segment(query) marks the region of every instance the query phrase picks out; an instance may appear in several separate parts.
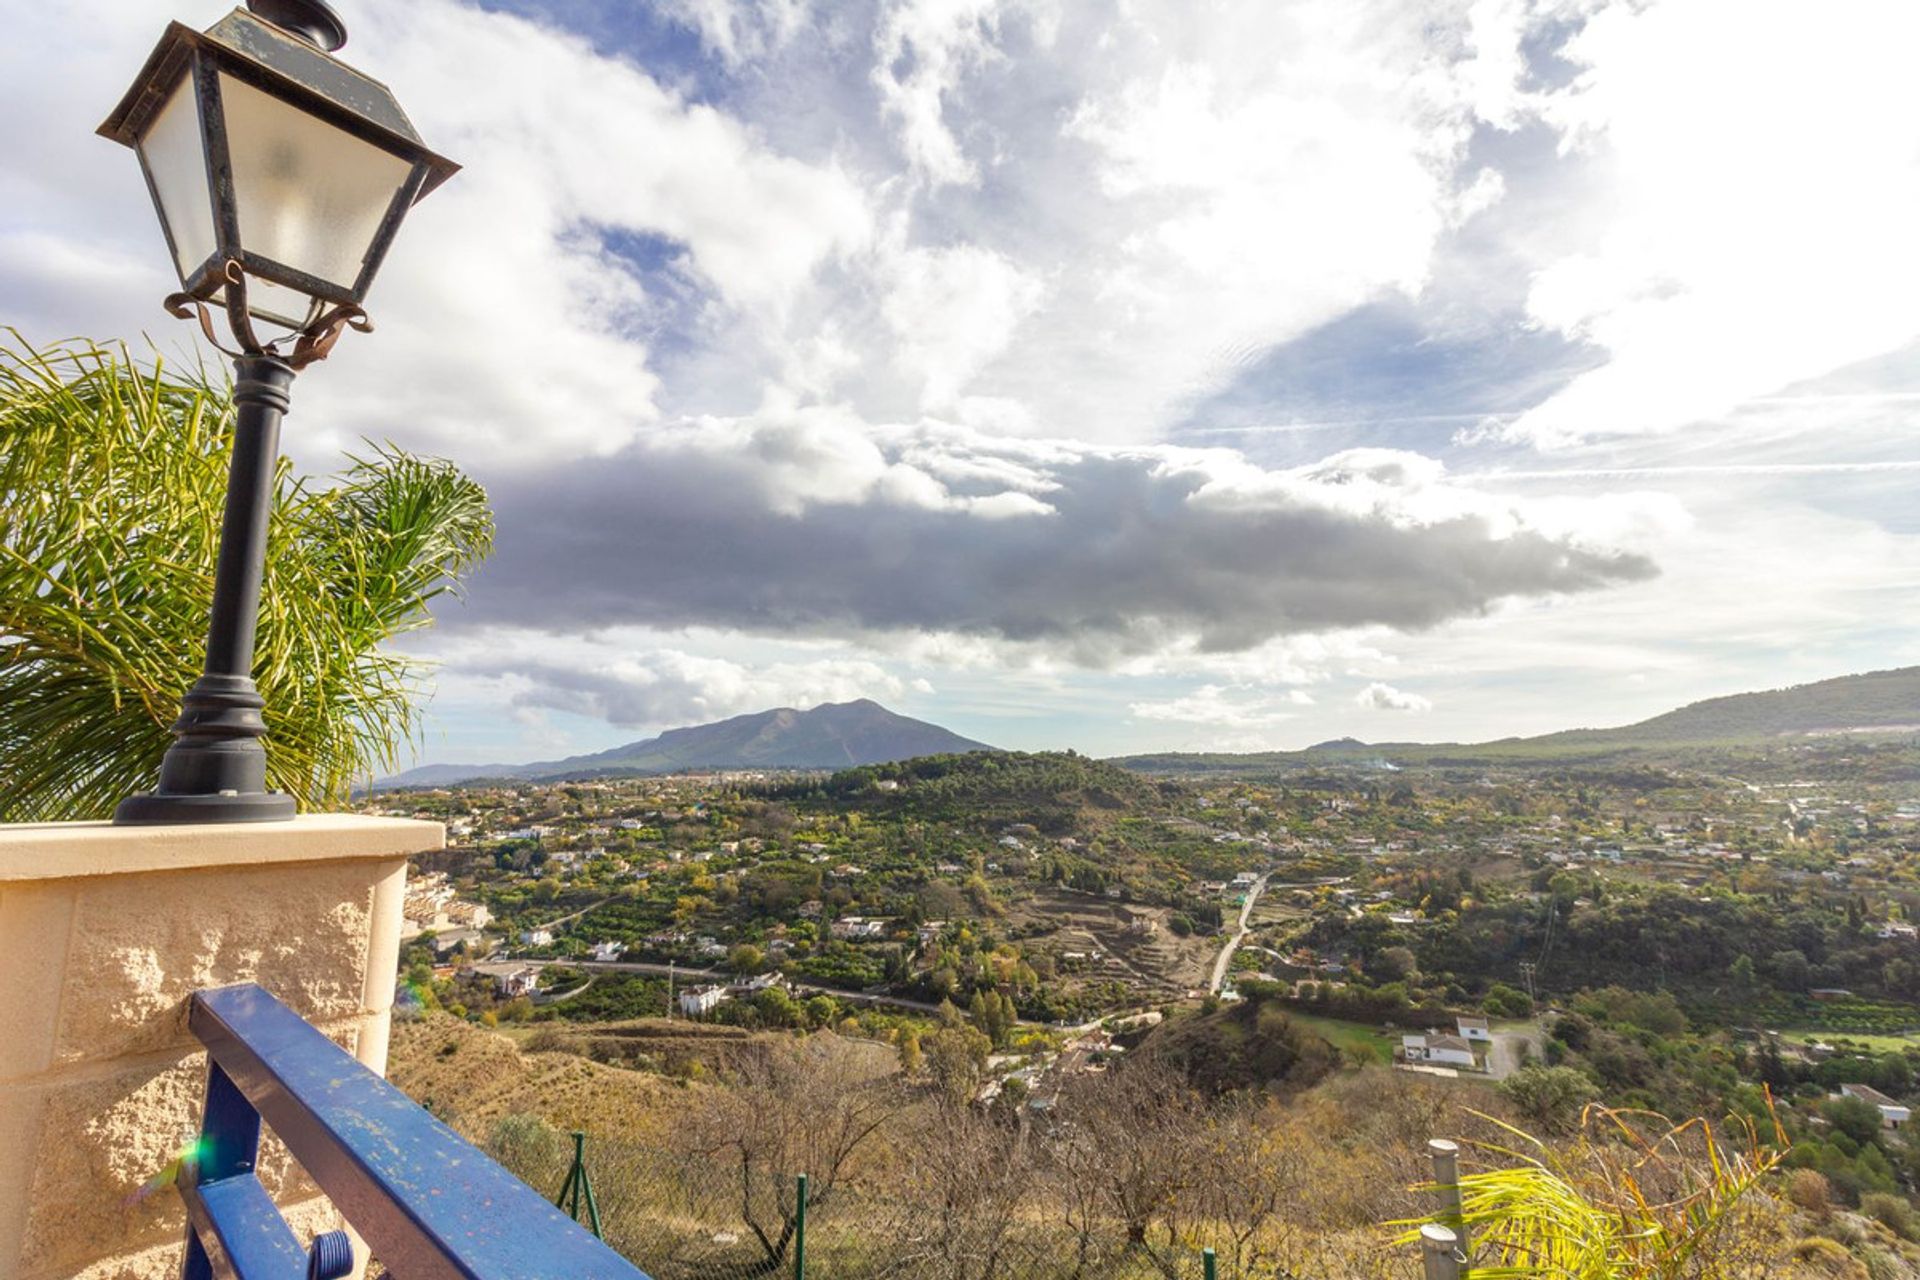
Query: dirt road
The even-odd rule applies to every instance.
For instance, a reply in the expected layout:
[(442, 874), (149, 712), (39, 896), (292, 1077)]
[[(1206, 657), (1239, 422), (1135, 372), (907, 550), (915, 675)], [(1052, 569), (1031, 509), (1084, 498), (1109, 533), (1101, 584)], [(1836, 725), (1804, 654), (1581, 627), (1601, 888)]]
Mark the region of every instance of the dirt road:
[(1218, 993), (1221, 989), (1233, 955), (1249, 931), (1248, 922), (1252, 911), (1265, 888), (1271, 872), (1262, 874), (1253, 884), (1242, 906), (1234, 934), (1224, 946), (1216, 960), (1208, 988), (1209, 993)]

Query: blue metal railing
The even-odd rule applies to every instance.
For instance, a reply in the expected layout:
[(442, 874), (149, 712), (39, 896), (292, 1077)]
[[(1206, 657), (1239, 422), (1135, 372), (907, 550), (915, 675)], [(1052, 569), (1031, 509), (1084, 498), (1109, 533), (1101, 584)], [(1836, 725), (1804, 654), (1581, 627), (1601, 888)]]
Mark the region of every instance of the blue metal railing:
[(263, 1118), (397, 1280), (648, 1280), (640, 1271), (254, 983), (197, 992), (191, 1001), (190, 1028), (209, 1051), (210, 1065), (202, 1138), (177, 1182), (190, 1215), (183, 1280), (334, 1280), (352, 1266), (344, 1233), (330, 1233), (305, 1252), (254, 1174)]

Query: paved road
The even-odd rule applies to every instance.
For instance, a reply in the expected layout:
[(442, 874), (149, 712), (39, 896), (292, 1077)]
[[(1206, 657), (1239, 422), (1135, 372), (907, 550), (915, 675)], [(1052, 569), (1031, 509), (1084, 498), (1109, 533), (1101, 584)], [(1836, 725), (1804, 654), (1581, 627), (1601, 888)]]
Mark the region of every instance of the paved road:
[(1248, 923), (1251, 913), (1266, 885), (1271, 872), (1262, 874), (1254, 883), (1243, 904), (1234, 935), (1224, 946), (1216, 960), (1208, 989), (1209, 993), (1217, 993), (1221, 990), (1227, 970), (1233, 954), (1249, 932)]

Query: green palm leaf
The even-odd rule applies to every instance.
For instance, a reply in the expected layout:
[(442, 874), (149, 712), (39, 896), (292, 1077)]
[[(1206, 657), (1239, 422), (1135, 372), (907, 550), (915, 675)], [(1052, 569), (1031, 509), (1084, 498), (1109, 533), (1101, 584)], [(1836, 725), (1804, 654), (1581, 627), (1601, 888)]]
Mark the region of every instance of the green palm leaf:
[[(37, 351), (8, 330), (12, 341), (0, 344), (0, 821), (105, 817), (120, 798), (153, 785), (181, 694), (200, 672), (224, 500), (232, 420), (230, 389), (200, 373), (187, 378), (137, 366), (123, 348), (71, 343)], [(354, 780), (388, 767), (415, 733), (420, 667), (383, 647), (390, 638), (429, 623), (427, 606), (489, 552), (494, 529), (483, 488), (449, 463), (376, 447), (325, 486), (303, 484), (283, 461), (274, 498), (254, 672), (266, 706), (269, 783), (311, 809), (341, 804)]]

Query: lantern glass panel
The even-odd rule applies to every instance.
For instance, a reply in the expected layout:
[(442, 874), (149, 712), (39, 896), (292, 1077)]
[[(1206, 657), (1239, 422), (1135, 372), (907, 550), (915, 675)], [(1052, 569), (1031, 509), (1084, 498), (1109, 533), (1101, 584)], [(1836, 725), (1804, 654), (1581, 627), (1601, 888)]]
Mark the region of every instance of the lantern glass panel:
[(353, 289), (391, 203), (411, 173), (412, 163), (223, 72), (220, 83), (240, 242), (245, 250), (348, 291)]
[(196, 94), (191, 75), (182, 77), (139, 141), (138, 149), (151, 178), (160, 213), (173, 244), (178, 272), (183, 282), (216, 252), (215, 225)]
[[(251, 316), (295, 330), (303, 329), (314, 320), (323, 307), (307, 294), (250, 273), (246, 285), (247, 310)], [(208, 300), (218, 306), (226, 306), (226, 290), (224, 286), (212, 292)]]

